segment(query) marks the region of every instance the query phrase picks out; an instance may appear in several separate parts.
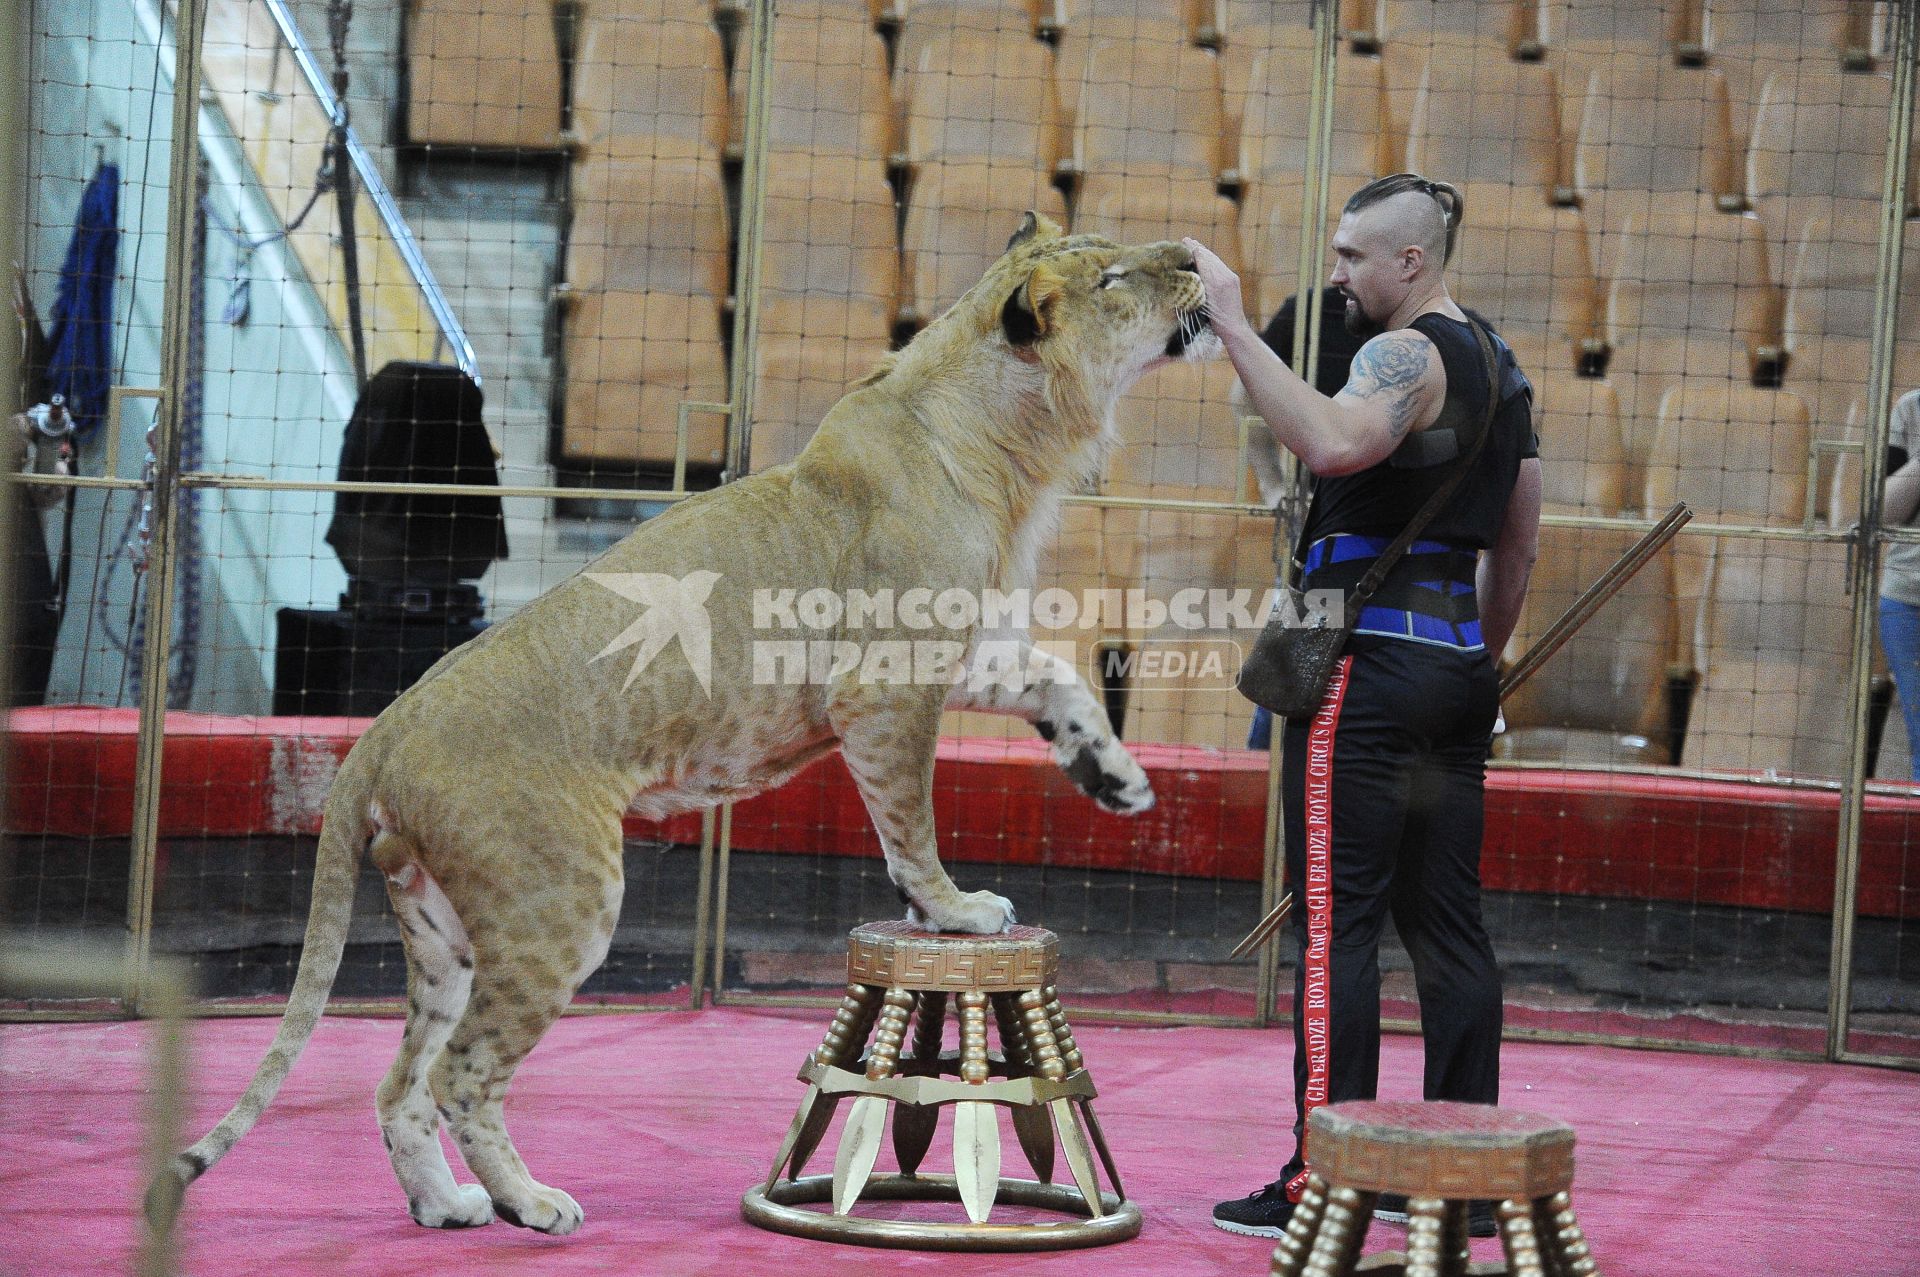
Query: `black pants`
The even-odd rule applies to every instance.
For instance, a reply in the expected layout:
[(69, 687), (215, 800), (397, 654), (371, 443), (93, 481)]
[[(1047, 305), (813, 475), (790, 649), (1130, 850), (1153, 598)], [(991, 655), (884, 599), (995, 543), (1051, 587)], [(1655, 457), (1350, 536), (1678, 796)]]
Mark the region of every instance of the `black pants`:
[(1485, 759), (1497, 710), (1497, 679), (1489, 656), (1415, 642), (1361, 637), (1342, 665), (1315, 720), (1288, 722), (1284, 735), (1283, 782), (1287, 883), (1297, 898), (1292, 920), (1297, 947), (1295, 1021), (1296, 1149), (1282, 1176), (1296, 1201), (1306, 1179), (1305, 1121), (1313, 1106), (1376, 1097), (1380, 1028), (1378, 944), (1388, 914), (1413, 962), (1425, 1041), (1424, 1098), (1497, 1103), (1502, 1007), (1501, 979), (1481, 915), (1479, 869), (1482, 836)]

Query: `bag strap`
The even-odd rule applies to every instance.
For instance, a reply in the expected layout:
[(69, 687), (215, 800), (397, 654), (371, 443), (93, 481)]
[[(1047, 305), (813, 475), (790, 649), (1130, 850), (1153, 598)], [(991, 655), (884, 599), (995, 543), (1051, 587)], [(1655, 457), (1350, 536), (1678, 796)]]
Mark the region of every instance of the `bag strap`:
[(1439, 488), (1435, 490), (1404, 530), (1375, 560), (1371, 568), (1356, 586), (1347, 604), (1351, 614), (1356, 616), (1378, 589), (1391, 569), (1451, 498), (1479, 457), (1487, 441), (1500, 400), (1497, 359), (1491, 342), (1483, 326), (1469, 317), (1466, 321), (1476, 337), (1486, 364), (1488, 383), (1488, 403), (1481, 427), (1473, 443)]

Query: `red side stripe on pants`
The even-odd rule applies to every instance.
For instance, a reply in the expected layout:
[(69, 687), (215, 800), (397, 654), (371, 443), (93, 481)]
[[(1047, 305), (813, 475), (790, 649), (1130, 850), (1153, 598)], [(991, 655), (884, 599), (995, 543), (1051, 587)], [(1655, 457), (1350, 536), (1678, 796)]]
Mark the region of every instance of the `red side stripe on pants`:
[[(1330, 1066), (1330, 999), (1332, 794), (1334, 750), (1338, 721), (1352, 659), (1349, 655), (1336, 664), (1325, 695), (1309, 730), (1304, 792), (1305, 881), (1302, 887), (1307, 918), (1307, 944), (1304, 967), (1304, 999), (1296, 1014), (1302, 1016), (1308, 1069), (1304, 1103), (1305, 1117), (1327, 1101)], [(1310, 1172), (1304, 1168), (1285, 1186), (1289, 1200), (1298, 1202)], [(1302, 1155), (1306, 1155), (1306, 1131), (1302, 1131)]]

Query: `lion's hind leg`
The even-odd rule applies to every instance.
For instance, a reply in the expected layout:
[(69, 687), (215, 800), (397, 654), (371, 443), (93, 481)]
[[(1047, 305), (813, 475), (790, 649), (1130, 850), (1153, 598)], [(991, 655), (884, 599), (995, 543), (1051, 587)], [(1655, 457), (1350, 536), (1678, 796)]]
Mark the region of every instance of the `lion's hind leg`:
[(370, 853), (385, 875), (388, 893), (402, 932), (408, 970), (408, 1014), (400, 1050), (376, 1097), (381, 1129), (392, 1167), (407, 1197), (411, 1217), (422, 1226), (448, 1228), (481, 1226), (495, 1219), (490, 1198), (483, 1186), (456, 1184), (439, 1137), (440, 1119), (427, 1085), (426, 1067), (437, 1057), (467, 1007), (473, 979), (474, 957), (464, 927), (441, 887), (411, 853), (411, 844), (385, 831), (377, 837)]
[(429, 1071), (429, 1087), (465, 1161), (490, 1196), (496, 1216), (506, 1222), (553, 1234), (571, 1234), (583, 1222), (583, 1210), (568, 1193), (535, 1181), (513, 1145), (504, 1121), (503, 1100), (516, 1069), (570, 1002), (579, 985), (604, 960), (617, 920), (622, 890), (618, 825), (603, 836), (583, 837), (581, 820), (550, 812), (542, 847), (489, 856), (491, 866), (514, 865), (511, 878), (494, 877), (474, 889), (488, 892), (486, 908), (467, 910), (476, 958), (472, 997)]

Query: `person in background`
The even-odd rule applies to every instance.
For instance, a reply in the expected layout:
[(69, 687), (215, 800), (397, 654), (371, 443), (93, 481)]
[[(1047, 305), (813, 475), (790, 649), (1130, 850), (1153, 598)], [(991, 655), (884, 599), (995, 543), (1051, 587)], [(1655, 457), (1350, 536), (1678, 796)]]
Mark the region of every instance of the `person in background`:
[[(1387, 578), (1359, 622), (1314, 718), (1286, 724), (1282, 771), (1286, 873), (1303, 903), (1292, 915), (1296, 954), (1293, 1150), (1274, 1182), (1213, 1209), (1217, 1227), (1268, 1238), (1282, 1235), (1308, 1180), (1307, 1118), (1315, 1106), (1376, 1096), (1379, 1060), (1380, 935), (1389, 912), (1412, 960), (1426, 1046), (1424, 1098), (1496, 1104), (1503, 1009), (1500, 975), (1479, 905), (1485, 761), (1499, 706), (1494, 661), (1517, 621), (1537, 546), (1540, 476), (1529, 386), (1504, 342), (1489, 332), (1497, 363), (1490, 370), (1473, 326), (1450, 296), (1443, 274), (1464, 209), (1457, 189), (1407, 172), (1372, 182), (1349, 198), (1334, 238), (1331, 283), (1345, 295), (1345, 324), (1364, 340), (1343, 390), (1329, 400), (1286, 366), (1246, 323), (1238, 278), (1216, 255), (1189, 238), (1214, 325), (1257, 413), (1313, 475), (1313, 504), (1302, 537), (1305, 589), (1347, 588), (1411, 520), (1492, 414), (1486, 443), (1459, 489)], [(1492, 1236), (1490, 1203), (1472, 1204), (1469, 1231)], [(1404, 1220), (1406, 1202), (1382, 1200), (1379, 1212)]]
[[(1894, 679), (1911, 753), (1920, 757), (1920, 544), (1895, 543), (1887, 546), (1883, 559), (1879, 604), (1880, 631), (1883, 650)], [(1920, 389), (1901, 396), (1891, 413), (1883, 504), (1883, 523), (1888, 526), (1910, 525), (1920, 511)]]

